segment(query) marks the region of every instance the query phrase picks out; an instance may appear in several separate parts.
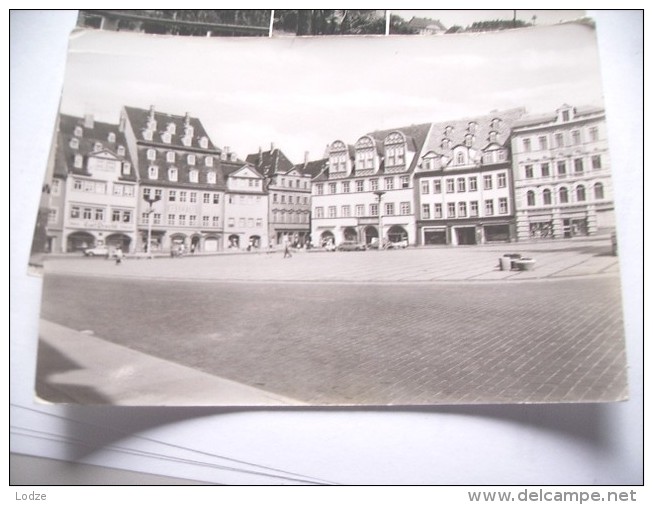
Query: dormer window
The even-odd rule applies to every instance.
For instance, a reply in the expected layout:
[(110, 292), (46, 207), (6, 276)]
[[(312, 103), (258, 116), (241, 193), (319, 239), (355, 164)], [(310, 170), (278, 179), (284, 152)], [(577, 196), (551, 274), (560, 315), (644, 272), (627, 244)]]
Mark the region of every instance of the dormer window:
[(191, 146), (192, 141), (192, 137), (188, 136), (184, 136), (181, 140), (182, 140), (182, 144), (187, 147)]
[(208, 139), (206, 136), (202, 136), (204, 137), (201, 137), (199, 143), (200, 143), (200, 147), (204, 149), (208, 149)]
[(491, 122), (490, 123), (490, 128), (493, 130), (499, 130), (502, 124), (502, 120), (499, 118), (493, 118)]
[(210, 167), (214, 166), (213, 165), (213, 157), (211, 156), (206, 156), (204, 160), (205, 164), (205, 166)]
[(475, 122), (469, 122), (468, 125), (467, 129), (468, 133), (473, 135), (474, 134), (476, 133), (478, 126), (479, 125)]
[(444, 132), (444, 136), (446, 137), (450, 137), (452, 134), (454, 129), (453, 126), (448, 125), (448, 126), (445, 127)]
[(374, 142), (368, 137), (363, 137), (358, 140), (355, 146), (356, 152), (356, 170), (373, 169), (374, 167)]
[(102, 150), (102, 144), (99, 142), (95, 142), (94, 145), (93, 150), (94, 152), (98, 152), (98, 151)]
[(196, 160), (196, 156), (193, 154), (189, 154), (187, 158), (187, 161), (189, 165), (195, 165)]
[(473, 145), (474, 139), (474, 135), (470, 134), (467, 134), (465, 137), (465, 145), (466, 147), (470, 147)]
[(155, 160), (156, 158), (156, 151), (153, 149), (148, 149), (147, 152), (147, 159), (151, 161)]
[(83, 135), (83, 130), (81, 126), (76, 126), (74, 130), (74, 136), (78, 137), (82, 137)]
[(441, 148), (445, 150), (450, 149), (451, 147), (451, 140), (446, 138), (443, 138), (441, 142)]
[(166, 161), (170, 163), (174, 163), (175, 161), (175, 152), (173, 151), (168, 151), (166, 154)]
[(151, 179), (157, 179), (158, 177), (158, 167), (155, 165), (150, 165), (148, 168), (148, 178)]
[(121, 145), (120, 144), (117, 148), (117, 152), (118, 156), (124, 156), (125, 154), (125, 147)]
[(147, 130), (154, 131), (157, 129), (157, 124), (156, 120), (152, 118), (148, 120), (146, 125), (147, 129)]
[(565, 104), (561, 107), (558, 111), (559, 116), (558, 117), (559, 121), (566, 122), (570, 121), (574, 119), (575, 109)]
[(148, 140), (149, 141), (153, 140), (153, 131), (148, 129), (143, 131), (143, 136), (144, 140)]
[(187, 125), (184, 128), (184, 136), (187, 137), (192, 137), (194, 134), (194, 130), (193, 126)]
[(110, 132), (108, 135), (108, 139), (107, 137), (108, 142), (113, 143), (115, 143), (116, 139), (116, 136), (114, 132)]
[(166, 132), (172, 135), (174, 135), (176, 132), (176, 124), (172, 122), (170, 123), (168, 123), (166, 127)]
[(387, 136), (384, 142), (385, 146), (385, 162), (386, 166), (397, 166), (404, 165), (405, 161), (405, 138), (400, 133), (396, 132)]
[(131, 163), (126, 161), (122, 163), (122, 174), (125, 175), (130, 175), (131, 173)]
[(498, 135), (496, 131), (490, 131), (488, 138), (488, 141), (491, 143), (497, 143), (497, 135)]
[(70, 147), (73, 149), (78, 149), (79, 147), (79, 142), (78, 138), (73, 137), (70, 141)]
[(211, 184), (215, 184), (216, 182), (216, 173), (212, 171), (207, 173), (207, 183)]
[(168, 179), (173, 182), (176, 182), (178, 179), (178, 171), (176, 168), (172, 167), (168, 169)]
[(465, 156), (463, 152), (461, 151), (459, 151), (456, 156), (456, 164), (459, 165), (463, 165), (465, 162)]
[(329, 160), (330, 166), (330, 172), (333, 173), (346, 172), (347, 166), (347, 162), (348, 152), (347, 147), (344, 143), (340, 141), (335, 141), (331, 147)]
[(168, 131), (165, 132), (161, 134), (161, 138), (163, 143), (170, 144), (171, 142), (171, 135)]
[(191, 170), (189, 173), (189, 181), (192, 183), (198, 183), (198, 171), (196, 170)]
[(76, 154), (74, 158), (74, 167), (77, 168), (82, 168), (83, 164), (83, 156), (80, 154)]

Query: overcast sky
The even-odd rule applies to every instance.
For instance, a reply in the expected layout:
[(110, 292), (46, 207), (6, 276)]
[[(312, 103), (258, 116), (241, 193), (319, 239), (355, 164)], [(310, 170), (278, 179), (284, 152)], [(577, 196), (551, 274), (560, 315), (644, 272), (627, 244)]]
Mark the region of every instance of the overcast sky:
[(505, 108), (524, 106), (530, 112), (552, 111), (561, 104), (601, 104), (602, 98), (595, 31), (586, 26), (572, 24), (479, 34), (465, 34), (434, 37), (415, 37), (219, 38), (188, 38), (94, 31), (75, 32), (71, 37), (61, 112), (78, 115), (93, 113), (97, 119), (117, 123), (121, 105), (147, 108), (153, 103), (159, 111), (180, 115), (189, 112), (202, 121), (217, 146), (229, 146), (242, 158), (273, 142), (296, 163), (303, 161), (304, 151), (310, 151), (310, 159), (321, 158), (327, 143), (340, 139), (352, 144), (365, 132), (420, 123), (462, 118)]

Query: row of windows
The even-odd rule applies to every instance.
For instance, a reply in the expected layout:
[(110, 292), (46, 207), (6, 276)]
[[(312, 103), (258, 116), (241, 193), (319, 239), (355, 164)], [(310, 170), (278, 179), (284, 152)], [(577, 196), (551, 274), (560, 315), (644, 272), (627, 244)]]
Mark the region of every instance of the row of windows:
[(593, 125), (592, 127), (575, 129), (568, 132), (566, 131), (556, 132), (551, 135), (540, 135), (535, 138), (526, 137), (522, 139), (523, 152), (530, 152), (534, 150), (546, 150), (550, 148), (559, 148), (571, 145), (579, 145), (585, 142), (595, 142), (599, 140), (599, 128)]
[[(544, 189), (539, 196), (532, 189), (526, 193), (526, 202), (527, 206), (535, 206), (540, 198), (541, 197), (542, 205), (552, 205), (554, 193), (549, 189)], [(577, 185), (571, 194), (575, 196), (575, 202), (583, 202), (587, 200), (586, 189), (585, 185)], [(570, 193), (567, 187), (562, 187), (557, 192), (557, 203), (562, 204), (570, 203)], [(595, 183), (592, 188), (593, 194), (595, 200), (601, 200), (605, 198), (604, 187), (602, 183)]]
[[(187, 191), (167, 190), (167, 198), (169, 202), (183, 202), (197, 203), (199, 192)], [(220, 204), (220, 193), (201, 193), (202, 197), (202, 203), (207, 204)], [(163, 197), (163, 189), (154, 189), (154, 197), (152, 197), (152, 188), (143, 188), (143, 197), (147, 200), (156, 199), (161, 200)]]
[[(442, 203), (428, 204), (422, 204), (421, 211), (421, 217), (423, 220), (434, 219), (440, 219), (444, 217), (443, 211), (446, 207), (446, 218), (453, 218), (481, 217), (480, 212), (479, 201), (475, 201), (463, 202), (448, 202), (444, 208)], [(508, 198), (499, 198), (497, 202), (499, 206), (495, 207), (495, 200), (489, 199), (484, 201), (484, 211), (483, 216), (495, 216), (495, 208), (498, 208), (498, 214), (503, 215), (508, 214)]]
[[(191, 146), (193, 137), (193, 127), (189, 125), (184, 128), (184, 134), (180, 139), (182, 144), (187, 147)], [(163, 143), (170, 144), (172, 141), (172, 133), (169, 131), (165, 131), (160, 134), (160, 138)], [(150, 141), (154, 139), (154, 128), (148, 128), (142, 132), (144, 139)], [(199, 146), (204, 149), (208, 149), (208, 137), (201, 137), (199, 140)]]
[[(131, 163), (127, 161), (122, 162), (110, 159), (103, 159), (95, 157), (89, 163), (89, 169), (95, 169), (109, 171), (115, 171), (119, 168), (122, 175), (131, 175)], [(84, 157), (80, 154), (75, 154), (73, 161), (74, 168), (82, 169), (84, 165)]]
[(293, 204), (302, 204), (307, 205), (309, 204), (309, 200), (307, 196), (301, 197), (303, 196), (297, 196), (273, 193), (272, 195), (273, 199), (273, 203), (279, 203), (286, 204), (284, 203)]
[[(263, 226), (263, 220), (260, 218), (255, 219), (253, 218), (238, 218), (238, 226), (241, 228), (252, 228), (254, 227), (259, 228)], [(227, 227), (235, 227), (236, 222), (236, 218), (230, 217), (232, 218), (228, 218)]]
[[(470, 176), (468, 177), (463, 177), (439, 179), (431, 180), (423, 179), (420, 186), (421, 190), (421, 194), (436, 194), (442, 194), (442, 182), (444, 181), (446, 193), (465, 192), (474, 192), (478, 190), (478, 176)], [(484, 191), (494, 189), (495, 183), (497, 188), (505, 188), (507, 185), (507, 174), (504, 172), (496, 174), (496, 182), (494, 175), (490, 174), (484, 175), (482, 178)]]
[[(411, 202), (401, 202), (397, 209), (394, 202), (387, 202), (383, 204), (384, 216), (395, 216), (398, 209), (400, 215), (411, 215)], [(372, 203), (367, 206), (367, 215), (366, 212), (366, 206), (362, 204), (353, 205), (354, 217), (375, 217), (379, 215), (379, 208), (377, 203)], [(326, 217), (330, 218), (345, 217), (352, 217), (352, 205), (342, 205), (338, 210), (338, 206), (329, 206), (326, 208), (327, 212)], [(325, 217), (325, 207), (315, 207), (315, 219), (321, 219)]]
[[(193, 214), (188, 215), (184, 214), (167, 214), (165, 222), (169, 225), (190, 226), (196, 226), (198, 222), (198, 216)], [(219, 216), (210, 216), (206, 215), (202, 217), (202, 227), (218, 227), (220, 223), (220, 219)], [(158, 213), (152, 213), (152, 225), (160, 225), (163, 223), (162, 214)], [(141, 214), (141, 224), (148, 224), (148, 217), (149, 213), (145, 212)]]
[[(574, 175), (582, 175), (585, 170), (585, 158), (576, 158), (571, 162), (569, 167), (566, 159), (555, 162), (555, 168), (556, 174), (560, 177), (566, 177), (569, 170), (573, 170)], [(540, 177), (550, 177), (552, 172), (552, 164), (548, 162), (539, 164), (539, 171)], [(591, 155), (590, 160), (591, 170), (600, 170), (602, 167), (602, 160), (601, 155)], [(536, 174), (535, 169), (533, 164), (524, 165), (524, 177), (527, 179), (535, 178)]]
[[(99, 207), (91, 207), (71, 206), (70, 211), (70, 219), (77, 219), (90, 220), (104, 223), (107, 209)], [(132, 220), (132, 211), (123, 209), (110, 209), (108, 213), (110, 217), (111, 222), (115, 222), (130, 223)]]
[[(100, 194), (107, 194), (109, 184), (102, 181), (98, 181), (75, 179), (73, 182), (73, 190), (89, 193)], [(116, 183), (112, 183), (112, 194), (115, 196), (120, 196), (133, 197), (135, 193), (135, 185)], [(59, 181), (55, 180), (57, 182), (56, 187), (56, 193), (53, 189), (53, 193), (58, 195), (60, 190)], [(53, 184), (53, 188), (55, 188), (55, 184)]]
[[(69, 147), (75, 150), (79, 149), (80, 144), (78, 138), (72, 137), (69, 143)], [(97, 140), (93, 145), (93, 152), (97, 152), (103, 150), (103, 144)], [(119, 156), (125, 156), (125, 147), (122, 145), (118, 145), (116, 148), (116, 154)], [(115, 142), (115, 133), (112, 141), (110, 136), (109, 140), (110, 144)]]
[[(159, 178), (159, 167), (155, 165), (150, 165), (148, 168), (148, 179), (155, 180)], [(167, 172), (169, 181), (178, 182), (179, 172), (176, 167), (170, 167)], [(210, 184), (216, 184), (217, 179), (216, 172), (210, 171), (206, 173), (205, 183)], [(189, 182), (194, 183), (199, 183), (199, 170), (191, 170), (188, 172)]]
[[(183, 155), (179, 155), (174, 151), (169, 151), (165, 153), (165, 161), (169, 163), (175, 163), (178, 156), (181, 159)], [(149, 161), (155, 161), (157, 158), (157, 151), (151, 148), (146, 151), (146, 156)], [(195, 154), (186, 154), (186, 160), (187, 164), (192, 166), (196, 164), (197, 158)], [(204, 156), (204, 162), (205, 166), (212, 167), (214, 160), (212, 156)]]
[(310, 219), (309, 217), (309, 213), (293, 213), (277, 212), (273, 211), (273, 217), (272, 221), (275, 223), (308, 223)]
[[(410, 178), (407, 176), (377, 178), (366, 180), (363, 179), (354, 181), (342, 181), (341, 183), (331, 182), (327, 184), (329, 194), (357, 192), (362, 192), (366, 191), (366, 185), (368, 191), (378, 191), (381, 183), (383, 190), (405, 189), (410, 187)], [(324, 195), (324, 183), (319, 183), (315, 185), (315, 195)]]
[(245, 189), (249, 188), (250, 189), (260, 189), (262, 181), (258, 179), (244, 178), (233, 178), (231, 181), (231, 185), (236, 188)]
[(294, 179), (288, 178), (287, 180), (285, 177), (282, 177), (275, 179), (274, 183), (283, 187), (296, 188), (300, 188), (309, 189), (308, 181), (304, 180)]
[[(74, 130), (74, 136), (77, 137), (83, 137), (83, 130), (82, 126), (76, 126)], [(107, 136), (107, 141), (111, 143), (115, 143), (116, 139), (116, 134), (113, 132), (109, 132)]]

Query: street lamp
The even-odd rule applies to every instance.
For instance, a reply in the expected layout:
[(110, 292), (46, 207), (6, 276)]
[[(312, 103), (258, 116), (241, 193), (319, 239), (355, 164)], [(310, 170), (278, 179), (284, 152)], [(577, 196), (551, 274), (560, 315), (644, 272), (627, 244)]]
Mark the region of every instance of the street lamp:
[(148, 218), (148, 224), (147, 245), (146, 243), (148, 257), (152, 258), (151, 247), (152, 220), (151, 214), (154, 213), (153, 204), (157, 202), (161, 199), (161, 195), (155, 195), (153, 198), (148, 195), (143, 195), (143, 199), (148, 203), (149, 207), (147, 212)]
[(379, 231), (379, 245), (378, 249), (381, 250), (383, 246), (383, 242), (382, 219), (382, 211), (381, 202), (382, 198), (386, 191), (378, 190), (373, 193), (377, 196), (378, 205)]

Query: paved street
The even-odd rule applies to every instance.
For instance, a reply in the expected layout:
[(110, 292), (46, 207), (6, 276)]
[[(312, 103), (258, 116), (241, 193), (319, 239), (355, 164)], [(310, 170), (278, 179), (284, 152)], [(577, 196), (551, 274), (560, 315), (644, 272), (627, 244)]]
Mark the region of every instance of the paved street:
[[(46, 265), (42, 318), (74, 330), (90, 330), (99, 341), (108, 341), (132, 350), (283, 397), (314, 404), (406, 404), (500, 402), (596, 401), (626, 397), (626, 373), (617, 258), (605, 255), (604, 242), (588, 242), (538, 249), (531, 246), (539, 267), (534, 272), (500, 272), (495, 264), (504, 248), (432, 249), (352, 253), (299, 253), (287, 261), (275, 254), (128, 261), (118, 267), (108, 260), (59, 260)], [(48, 362), (41, 360), (40, 378), (47, 382)], [(460, 269), (465, 282), (449, 282)], [(527, 280), (539, 273), (541, 280)]]

